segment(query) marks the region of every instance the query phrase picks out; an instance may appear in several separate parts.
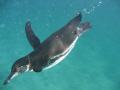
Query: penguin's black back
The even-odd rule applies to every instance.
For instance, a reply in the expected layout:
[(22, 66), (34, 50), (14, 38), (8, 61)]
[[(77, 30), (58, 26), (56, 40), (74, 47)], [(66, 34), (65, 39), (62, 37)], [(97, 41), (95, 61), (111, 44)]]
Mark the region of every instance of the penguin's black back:
[(51, 57), (53, 56), (61, 53), (68, 48), (75, 39), (76, 39), (77, 35), (77, 28), (80, 22), (82, 17), (81, 14), (82, 13), (77, 13), (79, 14), (64, 26), (60, 29), (58, 30), (50, 36), (44, 41), (43, 41), (41, 45), (42, 49), (42, 51), (44, 54), (48, 54), (49, 56), (47, 57)]

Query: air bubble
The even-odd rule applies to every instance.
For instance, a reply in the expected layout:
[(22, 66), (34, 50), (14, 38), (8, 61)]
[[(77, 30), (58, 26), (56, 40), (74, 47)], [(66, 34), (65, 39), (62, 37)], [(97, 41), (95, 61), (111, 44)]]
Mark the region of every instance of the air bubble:
[[(89, 5), (88, 9), (86, 8), (83, 9), (84, 12), (89, 14), (90, 13), (94, 11), (97, 6), (98, 8), (102, 2), (100, 1), (96, 3), (98, 4), (95, 6), (96, 5), (92, 6), (94, 5), (92, 4)], [(90, 10), (89, 11), (89, 9), (90, 9)]]
[(5, 27), (5, 24), (1, 24), (0, 27), (3, 28)]
[(72, 4), (69, 5), (72, 6)]

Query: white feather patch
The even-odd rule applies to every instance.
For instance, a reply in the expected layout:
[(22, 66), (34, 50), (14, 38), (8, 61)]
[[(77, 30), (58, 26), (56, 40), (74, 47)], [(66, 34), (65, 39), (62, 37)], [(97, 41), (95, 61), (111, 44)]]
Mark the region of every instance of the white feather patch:
[(79, 37), (77, 37), (70, 46), (71, 47), (69, 47), (61, 54), (55, 56), (50, 59), (52, 59), (56, 58), (60, 56), (62, 56), (60, 58), (50, 65), (42, 69), (44, 70), (48, 69), (54, 66), (64, 59), (70, 52), (73, 48), (78, 38)]

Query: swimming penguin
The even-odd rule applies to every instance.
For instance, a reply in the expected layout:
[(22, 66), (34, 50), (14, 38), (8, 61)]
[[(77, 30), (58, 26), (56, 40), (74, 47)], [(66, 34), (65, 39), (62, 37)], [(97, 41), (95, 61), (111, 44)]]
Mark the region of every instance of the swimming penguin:
[(27, 55), (17, 60), (13, 65), (11, 69), (11, 72), (7, 79), (4, 81), (4, 85), (5, 85), (13, 78), (19, 74), (25, 72), (29, 71), (40, 72), (43, 70), (45, 70), (52, 67), (57, 64), (61, 61), (67, 56), (74, 46), (79, 37), (85, 32), (89, 30), (92, 26), (90, 25), (90, 21), (84, 22), (86, 23), (81, 23), (79, 27), (79, 24), (82, 18), (80, 11), (75, 18), (74, 18), (70, 21), (64, 26), (60, 29), (55, 32), (51, 35), (44, 41), (41, 43), (37, 36), (34, 33), (32, 29), (30, 21), (27, 22), (25, 28), (26, 35), (29, 42), (32, 47), (33, 47), (34, 51)]

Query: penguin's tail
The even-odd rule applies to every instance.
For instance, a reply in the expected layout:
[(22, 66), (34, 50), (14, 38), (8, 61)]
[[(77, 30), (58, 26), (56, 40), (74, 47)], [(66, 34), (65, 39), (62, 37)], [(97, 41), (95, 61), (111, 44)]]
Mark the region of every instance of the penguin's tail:
[(80, 28), (79, 26), (77, 30), (77, 35), (80, 36), (85, 32), (92, 28), (91, 24), (90, 26), (90, 21), (86, 21), (88, 22), (82, 23), (80, 24)]

